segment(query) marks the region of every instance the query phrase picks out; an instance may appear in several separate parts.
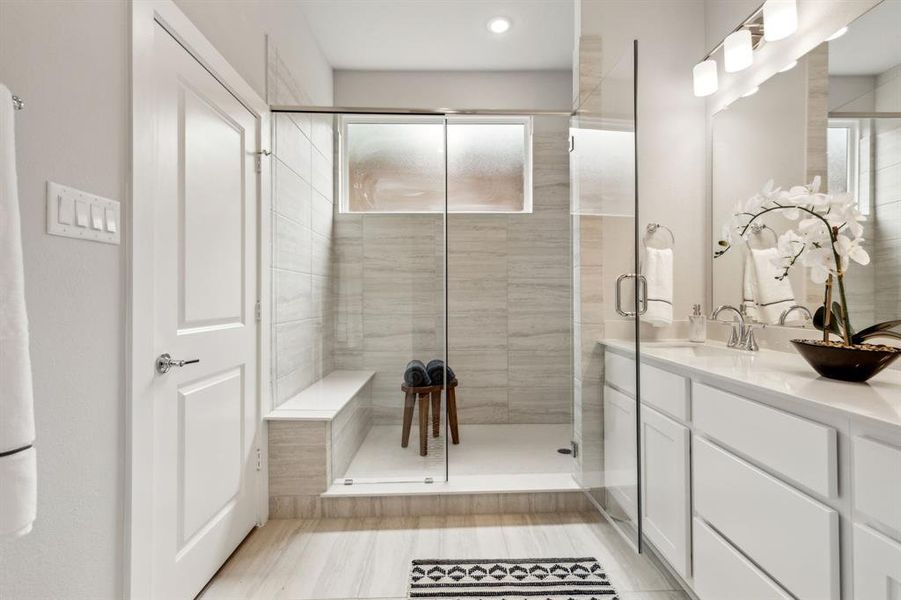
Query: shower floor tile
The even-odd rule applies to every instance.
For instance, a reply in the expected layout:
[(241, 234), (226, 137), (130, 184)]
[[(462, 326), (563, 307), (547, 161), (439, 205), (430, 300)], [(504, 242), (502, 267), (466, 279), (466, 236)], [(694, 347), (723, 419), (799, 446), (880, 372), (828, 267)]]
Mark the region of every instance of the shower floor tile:
[[(510, 476), (519, 480), (539, 475), (566, 475), (559, 480), (567, 482), (573, 469), (573, 456), (557, 453), (558, 448), (570, 448), (571, 426), (564, 424), (496, 424), (490, 425), (460, 424), (460, 445), (449, 445), (447, 460), (449, 480), (465, 478), (471, 481), (482, 480), (487, 484), (495, 477)], [(445, 479), (444, 431), (439, 438), (429, 438), (429, 456), (421, 457), (418, 451), (418, 430), (414, 426), (408, 448), (400, 448), (401, 426), (378, 425), (371, 428), (344, 475), (336, 474), (338, 479), (351, 477), (355, 481), (420, 482), (426, 477), (431, 477), (437, 482)]]

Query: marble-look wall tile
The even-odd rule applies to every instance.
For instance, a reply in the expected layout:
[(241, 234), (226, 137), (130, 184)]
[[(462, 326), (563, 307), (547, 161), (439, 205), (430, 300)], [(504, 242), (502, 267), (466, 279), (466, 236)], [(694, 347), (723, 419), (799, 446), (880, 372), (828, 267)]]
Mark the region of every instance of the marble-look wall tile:
[(367, 385), (349, 402), (342, 408), (329, 425), (331, 448), (331, 476), (332, 480), (343, 478), (353, 458), (356, 454), (372, 426), (372, 398), (370, 386)]
[(272, 152), (280, 161), (297, 174), (309, 182), (312, 176), (312, 146), (309, 140), (300, 130), (287, 114), (281, 113), (275, 115), (276, 126), (275, 141)]
[(328, 488), (327, 422), (269, 422), (269, 496), (303, 496), (323, 493)]
[(274, 194), (273, 205), (276, 213), (304, 227), (309, 227), (311, 223), (311, 187), (309, 182), (293, 171), (280, 160), (276, 156), (273, 161)]
[(492, 423), (515, 422), (514, 414), (531, 423), (538, 419), (537, 395), (512, 412), (508, 394), (514, 363), (526, 366), (545, 364), (544, 375), (556, 368), (563, 369), (541, 383), (550, 403), (543, 411), (549, 422), (569, 422), (571, 400), (570, 357), (572, 350), (568, 140), (565, 120), (534, 135), (533, 213), (522, 215), (496, 214), (452, 214), (447, 216), (447, 320), (445, 324), (444, 221), (443, 215), (384, 214), (354, 215), (338, 214), (335, 219), (333, 253), (336, 354), (344, 368), (373, 368), (379, 373), (373, 383), (373, 416), (377, 422), (397, 423), (403, 396), (399, 389), (404, 365), (414, 357), (425, 361), (442, 355), (446, 328), (450, 363), (459, 376), (458, 409), (463, 423)]

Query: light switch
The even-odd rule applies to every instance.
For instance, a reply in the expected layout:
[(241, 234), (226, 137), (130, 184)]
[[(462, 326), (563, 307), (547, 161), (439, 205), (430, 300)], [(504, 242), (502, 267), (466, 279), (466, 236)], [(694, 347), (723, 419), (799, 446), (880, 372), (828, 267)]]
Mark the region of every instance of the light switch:
[(105, 208), (106, 226), (106, 231), (113, 233), (118, 232), (118, 211), (111, 208)]
[(88, 203), (82, 200), (75, 200), (75, 209), (76, 225), (80, 227), (87, 228), (89, 225), (89, 207)]
[(46, 194), (46, 212), (47, 234), (109, 244), (119, 244), (121, 240), (119, 219), (120, 215), (120, 202), (53, 182), (48, 180)]
[(58, 206), (57, 221), (59, 224), (70, 225), (73, 223), (74, 215), (74, 203), (72, 198), (59, 195), (57, 199)]
[(91, 220), (92, 228), (98, 230), (104, 230), (104, 207), (100, 205), (96, 204), (91, 204)]

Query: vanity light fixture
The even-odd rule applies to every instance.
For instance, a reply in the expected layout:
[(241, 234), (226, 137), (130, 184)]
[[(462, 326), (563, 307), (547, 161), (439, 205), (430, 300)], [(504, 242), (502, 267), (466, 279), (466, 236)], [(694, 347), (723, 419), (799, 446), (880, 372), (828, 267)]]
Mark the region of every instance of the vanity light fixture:
[(488, 22), (487, 27), (492, 33), (499, 34), (506, 33), (512, 26), (510, 19), (503, 17), (495, 17)]
[(786, 66), (779, 70), (780, 73), (788, 72), (789, 71), (796, 67), (798, 63), (799, 62), (795, 60), (788, 64)]
[(718, 90), (718, 73), (716, 60), (708, 59), (695, 65), (693, 69), (693, 81), (694, 95), (697, 97), (703, 97), (708, 96), (714, 93)]
[(796, 31), (798, 26), (798, 17), (796, 0), (767, 0), (763, 6), (764, 34), (764, 39), (768, 42), (772, 42), (784, 39)]
[(753, 62), (753, 48), (752, 35), (750, 29), (740, 29), (726, 37), (724, 43), (724, 62), (726, 72), (732, 73), (741, 71), (751, 66)]
[(826, 39), (827, 42), (835, 40), (845, 35), (848, 31), (848, 27), (846, 26), (840, 29)]

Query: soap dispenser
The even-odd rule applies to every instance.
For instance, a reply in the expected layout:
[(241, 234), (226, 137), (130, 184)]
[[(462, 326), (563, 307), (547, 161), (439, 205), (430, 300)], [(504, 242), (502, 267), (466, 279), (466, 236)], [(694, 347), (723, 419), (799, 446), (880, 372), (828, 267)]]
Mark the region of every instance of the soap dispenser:
[(707, 325), (706, 316), (701, 313), (701, 304), (693, 304), (693, 313), (689, 317), (689, 338), (691, 342), (703, 343), (706, 342), (707, 334)]

